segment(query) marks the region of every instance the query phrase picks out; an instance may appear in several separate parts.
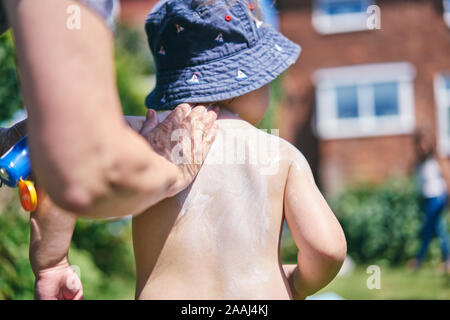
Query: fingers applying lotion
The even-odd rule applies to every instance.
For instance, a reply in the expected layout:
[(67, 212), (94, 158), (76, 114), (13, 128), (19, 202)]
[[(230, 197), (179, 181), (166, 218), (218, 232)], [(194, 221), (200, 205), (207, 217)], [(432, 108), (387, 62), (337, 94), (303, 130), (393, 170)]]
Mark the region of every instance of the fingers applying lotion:
[(184, 103), (179, 105), (174, 109), (174, 110), (166, 119), (166, 121), (173, 121), (176, 123), (180, 123), (190, 114), (192, 106), (194, 106), (192, 104)]
[(151, 109), (147, 114), (146, 116), (146, 120), (150, 122), (151, 125), (156, 126), (157, 126), (158, 122), (158, 118), (157, 114), (155, 110)]
[(144, 136), (154, 129), (158, 124), (158, 117), (156, 111), (152, 109), (150, 109), (147, 113), (146, 118), (142, 127), (140, 134)]
[(205, 143), (207, 147), (206, 146), (206, 150), (209, 150), (218, 132), (218, 127), (215, 123), (206, 134), (204, 138)]
[(201, 117), (206, 114), (207, 110), (207, 108), (203, 105), (196, 105), (192, 110), (189, 116), (190, 117), (193, 119), (196, 118)]
[(207, 112), (205, 117), (206, 125), (208, 128), (213, 126), (215, 122), (217, 119), (220, 109), (218, 106), (211, 106), (207, 108)]

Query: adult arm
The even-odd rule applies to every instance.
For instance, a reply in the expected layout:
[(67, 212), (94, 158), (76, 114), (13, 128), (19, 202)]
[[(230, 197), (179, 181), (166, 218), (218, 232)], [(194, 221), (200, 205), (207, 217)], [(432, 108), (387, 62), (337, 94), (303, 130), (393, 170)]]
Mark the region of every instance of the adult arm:
[(290, 168), (286, 187), (284, 204), (285, 216), (287, 223), (298, 249), (297, 265), (283, 266), (294, 298), (301, 299), (314, 293), (329, 283), (337, 274), (346, 256), (346, 241), (342, 228), (317, 187), (306, 159), (298, 152)]
[[(122, 216), (128, 214), (137, 214), (155, 203), (184, 189), (194, 178), (202, 164), (176, 165), (168, 161), (162, 152), (157, 153), (150, 147), (147, 141), (127, 127), (123, 120), (115, 82), (112, 38), (109, 29), (95, 13), (79, 3), (71, 0), (4, 0), (13, 30), (17, 49), (22, 91), (29, 116), (28, 129), (33, 169), (37, 179), (57, 205), (69, 211), (92, 217)], [(207, 132), (200, 143), (202, 149), (207, 150), (216, 134), (211, 128), (216, 117), (214, 112), (205, 113), (205, 107), (198, 107), (191, 112), (189, 106), (184, 105), (176, 109), (172, 115), (170, 129), (184, 128), (191, 133), (199, 129)], [(67, 27), (67, 8), (72, 5), (78, 5), (81, 13), (81, 28), (72, 30)]]
[[(39, 188), (38, 197), (39, 206), (35, 212), (31, 213), (30, 226), (30, 261), (33, 271), (37, 276), (40, 271), (63, 264), (67, 261), (67, 257), (73, 232), (76, 224), (77, 216), (74, 214), (63, 210), (53, 203), (45, 191)], [(127, 124), (135, 131), (140, 132), (144, 123), (145, 117), (125, 117)]]
[[(83, 290), (79, 275), (75, 273), (70, 264), (68, 257), (69, 249), (77, 219), (76, 215), (63, 210), (56, 206), (42, 189), (39, 189), (39, 205), (36, 211), (31, 214), (30, 225), (30, 244), (29, 251), (30, 263), (35, 276), (35, 299), (55, 299), (74, 300), (83, 298)], [(129, 117), (125, 116), (125, 120), (130, 127), (137, 132), (141, 131), (145, 121), (145, 117)]]
[(76, 216), (55, 206), (43, 190), (39, 190), (39, 206), (36, 212), (31, 213), (30, 226), (30, 244), (29, 253), (31, 266), (36, 278), (35, 283), (35, 299), (82, 299), (83, 293), (81, 282), (78, 276), (70, 265), (68, 258), (68, 253), (77, 218)]

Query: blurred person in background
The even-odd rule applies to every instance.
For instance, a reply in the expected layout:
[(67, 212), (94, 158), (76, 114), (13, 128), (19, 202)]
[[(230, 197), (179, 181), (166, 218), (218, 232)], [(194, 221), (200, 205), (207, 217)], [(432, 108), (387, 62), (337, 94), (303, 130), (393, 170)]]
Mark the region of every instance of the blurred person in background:
[(427, 252), (429, 245), (435, 233), (439, 239), (444, 261), (445, 273), (450, 274), (449, 243), (449, 239), (447, 229), (444, 218), (444, 213), (447, 201), (447, 186), (438, 161), (435, 145), (435, 140), (431, 130), (421, 129), (416, 131), (414, 138), (417, 156), (417, 162), (415, 168), (416, 181), (419, 187), (422, 211), (424, 212), (425, 217), (422, 228), (421, 239), (421, 245), (415, 259), (411, 261), (410, 265), (413, 270), (419, 269), (423, 262)]

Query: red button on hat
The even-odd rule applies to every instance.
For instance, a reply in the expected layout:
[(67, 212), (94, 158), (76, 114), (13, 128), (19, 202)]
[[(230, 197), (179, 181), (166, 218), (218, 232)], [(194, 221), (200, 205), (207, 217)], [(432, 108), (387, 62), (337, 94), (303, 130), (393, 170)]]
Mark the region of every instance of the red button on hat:
[(230, 21), (231, 20), (231, 16), (230, 15), (226, 15), (225, 18), (226, 21)]
[(256, 9), (255, 8), (255, 7), (254, 3), (250, 3), (249, 5), (249, 9), (252, 10)]

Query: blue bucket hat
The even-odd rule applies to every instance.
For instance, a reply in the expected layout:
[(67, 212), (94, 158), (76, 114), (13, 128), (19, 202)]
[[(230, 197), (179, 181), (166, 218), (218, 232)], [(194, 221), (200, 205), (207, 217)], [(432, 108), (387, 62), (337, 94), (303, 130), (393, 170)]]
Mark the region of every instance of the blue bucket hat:
[(168, 0), (160, 3), (148, 16), (145, 27), (150, 48), (153, 54), (157, 71), (155, 89), (146, 97), (146, 105), (156, 110), (172, 109), (182, 102), (193, 103), (222, 101), (240, 96), (257, 89), (271, 82), (297, 60), (301, 50), (300, 46), (290, 41), (272, 27), (257, 18), (254, 0), (242, 0), (234, 1), (232, 6), (228, 5), (226, 0), (209, 1), (189, 0), (185, 1), (175, 0)]

